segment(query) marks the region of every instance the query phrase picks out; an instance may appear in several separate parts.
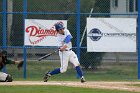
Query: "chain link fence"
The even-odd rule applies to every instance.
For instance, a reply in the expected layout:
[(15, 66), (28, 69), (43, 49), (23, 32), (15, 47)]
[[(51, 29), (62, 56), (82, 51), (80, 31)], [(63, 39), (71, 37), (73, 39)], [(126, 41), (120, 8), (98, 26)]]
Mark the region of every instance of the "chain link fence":
[[(129, 10), (129, 4), (123, 7), (120, 6), (120, 2), (124, 3), (123, 0), (87, 0), (80, 0), (80, 4), (76, 2), (79, 0), (6, 0), (7, 6), (6, 17), (7, 15), (6, 28), (6, 36), (3, 36), (3, 25), (5, 25), (3, 21), (3, 4), (5, 0), (1, 0), (0, 3), (0, 43), (1, 49), (4, 48), (8, 51), (8, 59), (19, 60), (24, 59), (25, 61), (24, 67), (21, 71), (17, 71), (14, 65), (8, 65), (6, 68), (8, 73), (12, 74), (13, 77), (17, 80), (25, 78), (29, 80), (41, 80), (46, 72), (60, 66), (60, 63), (58, 53), (55, 54), (47, 59), (41, 62), (37, 62), (38, 58), (54, 50), (56, 48), (44, 47), (24, 47), (24, 19), (33, 19), (56, 20), (68, 20), (68, 24), (67, 27), (70, 31), (73, 37), (72, 41), (73, 45), (73, 50), (78, 54), (77, 42), (78, 36), (77, 38), (78, 12), (77, 6), (80, 5), (80, 41), (83, 37), (83, 41), (78, 43), (81, 43), (79, 60), (86, 79), (89, 80), (121, 80), (138, 79), (138, 52), (134, 53), (126, 52), (128, 53), (97, 53), (99, 52), (89, 53), (87, 51), (86, 38), (86, 34), (82, 36), (85, 30), (86, 26), (86, 18), (89, 17), (99, 18), (100, 17), (104, 18), (119, 17), (130, 18), (132, 17), (137, 18), (138, 14), (137, 10), (137, 3), (134, 3), (133, 7), (136, 7), (134, 12), (130, 12), (128, 11), (124, 12), (120, 11), (114, 12), (115, 9), (120, 8), (128, 7)], [(51, 80), (77, 80), (78, 76), (77, 76), (73, 66), (69, 63), (68, 71), (62, 75), (54, 76)], [(3, 40), (4, 37), (6, 37), (6, 41)], [(6, 42), (6, 46), (2, 43)], [(125, 2), (130, 0), (124, 0)], [(136, 1), (138, 0), (133, 0)]]

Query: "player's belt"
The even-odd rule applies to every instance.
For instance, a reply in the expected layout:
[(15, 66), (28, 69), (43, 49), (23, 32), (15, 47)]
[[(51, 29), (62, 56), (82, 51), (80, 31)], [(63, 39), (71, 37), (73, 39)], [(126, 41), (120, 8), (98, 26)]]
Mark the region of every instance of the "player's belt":
[(66, 49), (63, 51), (68, 51), (72, 50), (72, 48), (70, 49)]

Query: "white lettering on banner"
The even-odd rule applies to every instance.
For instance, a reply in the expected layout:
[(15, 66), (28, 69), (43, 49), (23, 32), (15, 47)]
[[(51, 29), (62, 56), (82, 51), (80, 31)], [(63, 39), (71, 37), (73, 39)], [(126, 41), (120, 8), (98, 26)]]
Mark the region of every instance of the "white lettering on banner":
[(93, 34), (88, 34), (88, 36), (103, 36), (101, 34), (95, 33), (91, 33)]

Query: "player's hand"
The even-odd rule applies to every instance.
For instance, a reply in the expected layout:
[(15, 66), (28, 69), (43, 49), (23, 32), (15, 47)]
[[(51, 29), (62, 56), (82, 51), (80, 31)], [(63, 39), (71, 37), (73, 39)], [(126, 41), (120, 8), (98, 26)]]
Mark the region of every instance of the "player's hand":
[(65, 49), (66, 48), (61, 47), (60, 46), (59, 51), (63, 52)]
[(62, 47), (61, 46), (59, 50), (62, 52), (67, 48), (67, 45), (65, 43)]
[(23, 60), (21, 61), (15, 61), (15, 62), (17, 65), (18, 70), (20, 70), (21, 66), (22, 68), (23, 66), (24, 61)]

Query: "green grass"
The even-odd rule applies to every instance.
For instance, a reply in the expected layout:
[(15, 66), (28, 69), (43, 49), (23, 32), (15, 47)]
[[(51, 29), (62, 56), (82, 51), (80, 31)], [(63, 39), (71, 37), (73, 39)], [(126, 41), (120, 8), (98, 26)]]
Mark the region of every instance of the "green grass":
[[(132, 64), (133, 63), (129, 64), (117, 64), (109, 65), (111, 64), (104, 65), (97, 70), (88, 70), (82, 69), (84, 73), (85, 77), (87, 81), (132, 81), (138, 81), (137, 76), (137, 64)], [(54, 69), (55, 68), (60, 67), (60, 63), (58, 62), (48, 61), (50, 62), (27, 62), (27, 69), (26, 76), (27, 76), (26, 80), (42, 80), (44, 75), (47, 71), (50, 71)], [(71, 64), (69, 64), (69, 67), (66, 73), (56, 75), (52, 76), (50, 80), (63, 81), (79, 81), (79, 79), (77, 79), (77, 75), (75, 70)], [(23, 70), (22, 68), (19, 72), (17, 69), (15, 65), (7, 65), (7, 73), (11, 74), (13, 76), (14, 80), (24, 80), (23, 77)]]
[(113, 90), (99, 89), (83, 88), (73, 87), (57, 86), (0, 86), (0, 92), (3, 93), (138, 93), (136, 92), (131, 92), (125, 91)]
[(140, 84), (132, 84), (130, 85), (128, 86), (135, 86), (140, 87)]

